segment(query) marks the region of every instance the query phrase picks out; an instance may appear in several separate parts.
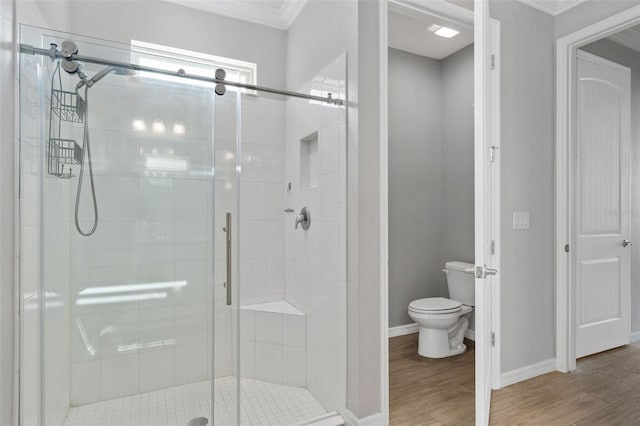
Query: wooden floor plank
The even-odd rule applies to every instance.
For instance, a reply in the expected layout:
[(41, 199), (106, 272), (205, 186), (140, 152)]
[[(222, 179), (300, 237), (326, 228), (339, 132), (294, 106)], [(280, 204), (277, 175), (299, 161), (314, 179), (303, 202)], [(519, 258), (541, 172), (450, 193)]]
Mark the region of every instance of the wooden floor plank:
[[(623, 425), (640, 424), (640, 343), (615, 349), (578, 360), (576, 371), (568, 374), (554, 372), (492, 392), (491, 417), (489, 422), (493, 425)], [(475, 363), (475, 348), (473, 342), (465, 341), (469, 350), (462, 355), (441, 359), (426, 359), (417, 354), (417, 333), (390, 339), (390, 422), (392, 426), (437, 425), (474, 425), (475, 399), (474, 391)]]

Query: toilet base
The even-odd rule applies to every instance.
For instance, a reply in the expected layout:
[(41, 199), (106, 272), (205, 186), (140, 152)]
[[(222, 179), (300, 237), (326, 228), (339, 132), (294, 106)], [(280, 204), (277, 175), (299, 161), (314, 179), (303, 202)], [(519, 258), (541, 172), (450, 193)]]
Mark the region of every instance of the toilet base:
[(464, 353), (467, 348), (465, 344), (461, 343), (454, 348), (450, 348), (449, 343), (449, 336), (447, 330), (443, 330), (424, 328), (420, 328), (419, 332), (418, 355), (429, 358), (443, 358), (458, 355)]

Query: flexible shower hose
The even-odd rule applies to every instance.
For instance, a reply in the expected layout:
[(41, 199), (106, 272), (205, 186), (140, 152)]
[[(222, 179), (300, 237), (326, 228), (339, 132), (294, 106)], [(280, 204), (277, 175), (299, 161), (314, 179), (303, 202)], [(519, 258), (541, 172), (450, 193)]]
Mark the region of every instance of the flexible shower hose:
[[(79, 171), (77, 190), (75, 204), (75, 226), (78, 232), (84, 236), (90, 236), (95, 233), (98, 225), (98, 211), (93, 172), (90, 143), (89, 124), (88, 116), (89, 117), (88, 85), (85, 86), (84, 97), (85, 109), (84, 114), (83, 137), (83, 144), (82, 151), (80, 173)], [(84, 178), (85, 158), (88, 165), (91, 192), (94, 214), (94, 220), (93, 225), (90, 231), (84, 232), (81, 227), (79, 221), (79, 208), (81, 192)], [(75, 94), (79, 97), (77, 89)]]

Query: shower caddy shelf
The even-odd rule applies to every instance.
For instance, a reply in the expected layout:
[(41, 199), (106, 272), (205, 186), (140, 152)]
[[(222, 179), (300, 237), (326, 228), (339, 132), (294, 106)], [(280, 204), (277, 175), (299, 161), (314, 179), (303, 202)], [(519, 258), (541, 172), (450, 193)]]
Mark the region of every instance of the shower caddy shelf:
[[(82, 149), (75, 140), (62, 137), (62, 122), (77, 123), (83, 123), (84, 119), (84, 103), (82, 99), (78, 97), (76, 93), (68, 91), (62, 90), (62, 81), (59, 67), (57, 67), (52, 77), (52, 81), (50, 99), (50, 113), (49, 140), (47, 153), (48, 161), (48, 174), (59, 178), (68, 179), (73, 177), (71, 165), (80, 165), (82, 161)], [(58, 84), (59, 88), (55, 88), (56, 74), (58, 75)]]

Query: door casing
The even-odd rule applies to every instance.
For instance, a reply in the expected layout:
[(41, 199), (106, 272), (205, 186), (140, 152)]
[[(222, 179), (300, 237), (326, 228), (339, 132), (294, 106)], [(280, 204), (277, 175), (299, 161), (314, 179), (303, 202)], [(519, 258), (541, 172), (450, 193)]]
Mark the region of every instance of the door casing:
[(577, 262), (572, 248), (576, 247), (576, 233), (574, 227), (575, 207), (575, 171), (572, 159), (575, 154), (576, 122), (577, 50), (581, 47), (634, 26), (640, 24), (640, 6), (636, 6), (581, 29), (562, 38), (557, 41), (556, 80), (556, 157), (555, 172), (555, 239), (554, 250), (556, 262), (555, 274), (556, 288), (556, 369), (562, 373), (576, 370), (576, 289), (575, 274), (571, 267)]

